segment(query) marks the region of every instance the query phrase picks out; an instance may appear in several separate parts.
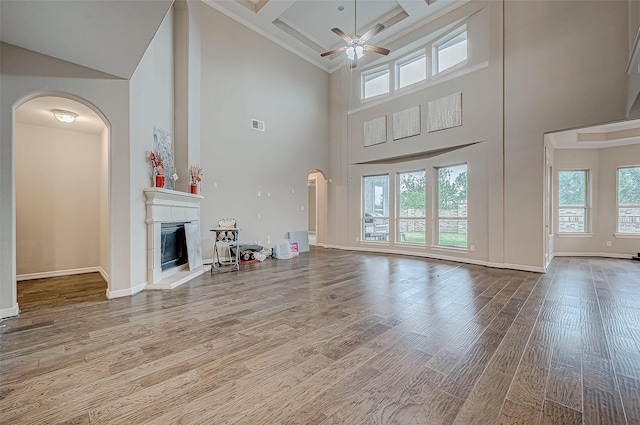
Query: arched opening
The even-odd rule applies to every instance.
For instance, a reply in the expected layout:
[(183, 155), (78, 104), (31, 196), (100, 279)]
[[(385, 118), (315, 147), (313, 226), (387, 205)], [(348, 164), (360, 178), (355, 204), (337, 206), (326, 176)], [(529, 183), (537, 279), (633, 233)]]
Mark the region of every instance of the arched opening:
[[(16, 243), (16, 268), (17, 292), (22, 310), (41, 304), (46, 298), (46, 305), (57, 305), (105, 298), (109, 280), (111, 256), (109, 200), (109, 128), (105, 119), (95, 107), (84, 100), (69, 95), (56, 93), (33, 96), (16, 107), (14, 118)], [(27, 300), (21, 293), (39, 294)]]
[(326, 241), (327, 221), (327, 181), (326, 177), (322, 171), (317, 169), (312, 171), (308, 176), (308, 223), (309, 245), (324, 246)]

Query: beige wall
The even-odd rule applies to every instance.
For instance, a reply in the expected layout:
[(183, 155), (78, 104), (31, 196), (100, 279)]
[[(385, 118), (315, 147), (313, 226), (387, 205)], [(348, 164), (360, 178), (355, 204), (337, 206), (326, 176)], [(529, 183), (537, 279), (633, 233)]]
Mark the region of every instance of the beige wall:
[[(423, 39), (430, 53), (430, 35), (463, 22), (468, 24), (470, 58), (467, 64), (450, 79), (437, 79), (403, 96), (392, 95), (384, 100), (358, 104), (359, 72), (337, 71), (331, 77), (331, 176), (335, 183), (329, 186), (330, 215), (332, 224), (348, 216), (347, 222), (330, 229), (329, 244), (346, 248), (408, 253), (538, 271), (544, 269), (544, 132), (623, 119), (625, 115), (628, 6), (626, 2), (548, 1), (489, 2), (473, 1), (388, 45), (395, 53), (405, 45)], [(459, 162), (469, 163), (469, 244), (475, 244), (474, 252), (443, 251), (429, 247), (434, 235), (428, 235), (428, 246), (419, 248), (390, 244), (376, 244), (355, 242), (360, 233), (360, 182), (363, 175), (426, 168), (428, 179), (434, 180), (433, 168)], [(386, 115), (389, 128), (392, 113), (418, 104), (424, 109), (429, 100), (462, 91), (463, 126), (431, 134), (424, 131), (420, 136), (394, 142), (390, 140), (383, 146), (363, 148), (362, 143), (363, 121)], [(472, 142), (480, 144), (422, 159), (432, 149), (460, 146)], [(386, 159), (407, 154), (414, 157), (383, 164)], [(395, 59), (393, 55), (377, 61), (372, 66)], [(348, 100), (340, 94), (346, 91), (353, 94)], [(382, 164), (357, 165), (368, 160)]]
[[(201, 164), (205, 172), (200, 192), (205, 198), (202, 204), (202, 227), (203, 255), (210, 258), (212, 242), (208, 229), (225, 217), (237, 217), (242, 242), (274, 243), (286, 237), (287, 232), (307, 229), (307, 184), (309, 173), (315, 169), (326, 171), (328, 162), (328, 149), (329, 79), (328, 74), (210, 7), (203, 7), (200, 17), (202, 51), (201, 136)], [(266, 132), (251, 130), (250, 119), (265, 121)]]
[[(617, 167), (636, 165), (640, 165), (640, 144), (626, 146), (596, 149), (555, 149), (554, 162), (555, 170), (554, 205), (558, 205), (558, 197), (557, 176), (559, 171), (576, 169), (589, 170), (591, 182), (591, 203), (590, 216), (591, 234), (584, 236), (562, 236), (557, 233), (558, 214), (557, 207), (554, 212), (555, 233), (555, 255), (594, 255), (598, 254), (605, 255), (629, 257), (640, 250), (640, 239), (616, 238), (617, 208)], [(611, 241), (611, 248), (606, 245), (607, 241)]]
[(100, 137), (96, 135), (33, 125), (17, 122), (16, 127), (16, 269), (18, 275), (52, 272), (99, 266), (100, 261), (100, 170), (103, 162)]

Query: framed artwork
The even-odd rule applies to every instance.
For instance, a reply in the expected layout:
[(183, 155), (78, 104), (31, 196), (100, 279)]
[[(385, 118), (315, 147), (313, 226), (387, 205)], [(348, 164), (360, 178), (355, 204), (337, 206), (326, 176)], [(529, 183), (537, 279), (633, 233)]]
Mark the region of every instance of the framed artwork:
[(420, 105), (397, 112), (393, 113), (393, 140), (397, 140), (421, 134), (420, 111)]
[(445, 129), (461, 126), (462, 124), (462, 111), (461, 107), (462, 103), (461, 99), (462, 93), (460, 92), (429, 102), (428, 103), (428, 132), (433, 132)]
[(364, 122), (364, 145), (365, 147), (383, 143), (387, 142), (387, 133), (386, 116), (375, 118), (375, 119)]

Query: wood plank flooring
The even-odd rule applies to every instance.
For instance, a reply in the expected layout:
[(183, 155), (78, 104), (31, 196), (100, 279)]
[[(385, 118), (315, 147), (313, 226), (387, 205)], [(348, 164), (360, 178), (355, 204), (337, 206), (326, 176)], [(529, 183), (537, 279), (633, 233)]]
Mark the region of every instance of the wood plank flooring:
[(0, 424), (362, 424), (503, 424), (617, 424), (640, 425), (640, 263), (625, 260), (557, 258), (547, 274), (501, 270), (441, 261), (314, 248), (297, 259), (243, 265), (240, 273), (206, 274), (172, 291), (146, 291), (131, 298), (105, 300), (104, 284), (96, 274), (19, 283), (20, 317), (3, 321), (0, 328)]

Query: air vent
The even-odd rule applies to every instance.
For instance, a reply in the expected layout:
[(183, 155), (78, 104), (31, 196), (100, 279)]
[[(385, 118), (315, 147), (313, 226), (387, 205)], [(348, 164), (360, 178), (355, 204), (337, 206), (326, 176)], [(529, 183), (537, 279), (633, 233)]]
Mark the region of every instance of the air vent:
[(255, 120), (257, 119), (252, 119), (251, 122), (251, 128), (255, 130), (261, 131), (265, 131), (265, 124), (263, 121)]

